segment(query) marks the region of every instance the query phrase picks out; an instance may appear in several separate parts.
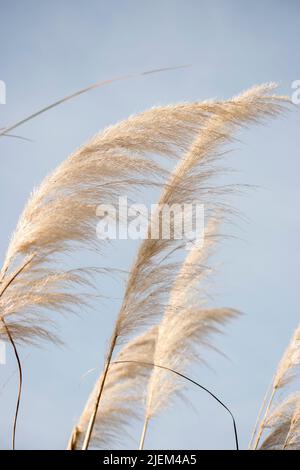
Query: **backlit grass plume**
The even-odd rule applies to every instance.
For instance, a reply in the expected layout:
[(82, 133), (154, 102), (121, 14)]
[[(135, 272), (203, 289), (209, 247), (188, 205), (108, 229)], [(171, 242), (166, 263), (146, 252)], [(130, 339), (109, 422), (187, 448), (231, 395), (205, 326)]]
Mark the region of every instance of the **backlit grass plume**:
[[(166, 171), (153, 158), (153, 154), (175, 158), (187, 148), (209, 114), (222, 109), (219, 103), (194, 103), (155, 108), (130, 118), (101, 132), (79, 149), (50, 174), (32, 194), (21, 216), (8, 248), (0, 276), (0, 301), (1, 313), (0, 320), (4, 320), (17, 339), (26, 341), (40, 337), (50, 337), (49, 328), (45, 323), (46, 315), (40, 309), (51, 309), (57, 311), (67, 308), (72, 308), (82, 301), (78, 294), (69, 291), (71, 287), (79, 283), (85, 283), (87, 278), (84, 270), (73, 272), (65, 272), (61, 265), (54, 267), (59, 255), (62, 255), (82, 246), (99, 247), (96, 235), (96, 208), (98, 204), (112, 204), (117, 206), (119, 196), (125, 194), (132, 198), (135, 190), (150, 184), (161, 184), (165, 177)], [(2, 321), (0, 325), (0, 339), (7, 339), (7, 331)]]
[[(263, 435), (267, 434), (260, 448), (270, 447), (272, 446), (278, 450), (283, 449), (293, 448), (297, 445), (300, 450), (300, 393), (289, 395), (287, 386), (300, 379), (299, 373), (300, 361), (300, 324), (296, 330), (280, 362), (271, 386), (265, 397), (260, 415), (264, 415), (259, 423), (260, 416), (258, 418), (257, 428), (254, 432), (250, 446), (253, 450), (259, 448), (260, 442)], [(276, 404), (276, 399), (279, 392), (281, 392), (281, 397)]]
[[(14, 349), (19, 369), (19, 391), (15, 419), (16, 424), (21, 391), (22, 373), (20, 361), (14, 340), (26, 342), (42, 339), (57, 339), (52, 327), (56, 320), (49, 321), (49, 310), (56, 311), (71, 310), (85, 303), (86, 296), (81, 296), (78, 292), (78, 286), (90, 283), (89, 270), (66, 271), (59, 262), (59, 255), (69, 254), (73, 250), (82, 246), (96, 248), (100, 247), (96, 236), (97, 204), (110, 204), (117, 208), (119, 196), (125, 195), (131, 198), (140, 187), (163, 183), (166, 172), (153, 156), (176, 157), (187, 149), (208, 115), (223, 109), (220, 103), (205, 102), (154, 108), (130, 118), (98, 134), (85, 145), (80, 148), (47, 177), (31, 196), (20, 218), (16, 229), (11, 239), (0, 275), (0, 339), (9, 341)], [(14, 448), (15, 431), (12, 436)], [(4, 134), (13, 128), (5, 129)]]
[(145, 185), (161, 183), (166, 171), (152, 158), (153, 154), (163, 156), (174, 157), (186, 150), (208, 116), (215, 112), (221, 113), (224, 107), (219, 103), (192, 103), (151, 109), (109, 128), (97, 135), (72, 155), (47, 177), (31, 196), (21, 216), (8, 248), (0, 274), (0, 338), (10, 342), (15, 353), (19, 371), (19, 390), (13, 432), (13, 449), (15, 444), (15, 430), (21, 393), (22, 371), (15, 340), (24, 341), (36, 341), (40, 339), (56, 339), (45, 311), (72, 310), (86, 300), (73, 288), (89, 282), (86, 270), (67, 271), (60, 265), (55, 263), (60, 255), (68, 253), (81, 245), (96, 247), (96, 208), (98, 204), (112, 204), (116, 207), (119, 195), (133, 196), (133, 190)]
[[(219, 103), (215, 113), (206, 119), (192, 146), (185, 153), (172, 173), (163, 191), (158, 204), (157, 214), (161, 213), (166, 204), (170, 207), (176, 204), (192, 203), (196, 201), (204, 204), (208, 215), (214, 214), (217, 208), (225, 210), (223, 194), (228, 193), (228, 188), (219, 187), (214, 184), (213, 177), (220, 173), (219, 161), (221, 157), (222, 146), (232, 139), (234, 131), (244, 125), (278, 113), (287, 99), (269, 94), (273, 87), (268, 85), (253, 88), (230, 100)], [(168, 303), (169, 293), (181, 263), (172, 257), (173, 253), (178, 253), (185, 244), (182, 240), (175, 240), (171, 237), (164, 239), (163, 237), (151, 238), (151, 232), (157, 229), (159, 217), (155, 217), (149, 227), (148, 238), (142, 242), (135, 261), (129, 276), (123, 302), (115, 325), (107, 355), (102, 381), (98, 391), (83, 445), (83, 450), (88, 448), (110, 364), (113, 357), (115, 347), (120, 341), (124, 341), (143, 327), (153, 324), (160, 319)]]

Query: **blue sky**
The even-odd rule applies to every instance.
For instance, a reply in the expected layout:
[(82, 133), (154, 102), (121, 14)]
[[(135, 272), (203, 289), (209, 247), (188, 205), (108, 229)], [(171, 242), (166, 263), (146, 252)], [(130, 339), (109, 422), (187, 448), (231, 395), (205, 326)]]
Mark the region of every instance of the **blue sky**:
[[(19, 134), (31, 138), (33, 143), (1, 138), (0, 213), (1, 217), (0, 252), (2, 259), (12, 230), (33, 186), (79, 145), (100, 129), (134, 113), (155, 105), (212, 98), (227, 98), (252, 85), (270, 81), (278, 82), (281, 93), (292, 94), (291, 83), (300, 78), (299, 61), (299, 33), (300, 5), (298, 0), (264, 0), (251, 2), (232, 0), (154, 0), (150, 1), (54, 0), (50, 2), (1, 0), (0, 35), (0, 77), (7, 85), (7, 105), (0, 105), (0, 127), (7, 125), (58, 98), (98, 80), (164, 66), (191, 64), (189, 68), (122, 82), (92, 92), (43, 115), (19, 129)], [(244, 315), (232, 324), (216, 342), (229, 359), (207, 354), (211, 368), (195, 367), (191, 374), (213, 390), (231, 407), (237, 418), (242, 447), (246, 448), (261, 400), (284, 348), (299, 319), (299, 288), (298, 283), (300, 260), (298, 245), (300, 226), (298, 204), (300, 194), (299, 181), (299, 108), (262, 127), (253, 127), (241, 133), (239, 143), (229, 162), (236, 171), (232, 181), (255, 185), (256, 189), (236, 198), (235, 205), (246, 217), (230, 228), (233, 238), (224, 244), (219, 259), (221, 267), (215, 282), (216, 304), (238, 308)], [(17, 439), (17, 448), (64, 448), (70, 431), (80, 412), (103, 361), (104, 353), (119, 304), (113, 300), (106, 308), (59, 320), (59, 328), (66, 347), (60, 349), (46, 344), (42, 349), (22, 348), (25, 382)], [(192, 407), (179, 402), (152, 423), (146, 443), (146, 448), (233, 448), (230, 419), (205, 395), (189, 387), (188, 395)], [(9, 350), (7, 366), (0, 366), (0, 448), (9, 448), (12, 416), (17, 384), (14, 359)], [(123, 267), (129, 267), (135, 249), (121, 241), (109, 259)], [(101, 287), (106, 292), (121, 298), (124, 286), (106, 281)], [(93, 372), (84, 377), (85, 372), (95, 368)]]

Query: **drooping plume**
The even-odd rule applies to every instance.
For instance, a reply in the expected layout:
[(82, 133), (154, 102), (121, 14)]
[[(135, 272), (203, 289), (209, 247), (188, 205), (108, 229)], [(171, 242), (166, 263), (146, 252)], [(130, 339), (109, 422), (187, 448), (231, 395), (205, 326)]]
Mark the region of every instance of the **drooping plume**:
[[(174, 204), (182, 205), (187, 203), (200, 202), (205, 205), (206, 212), (212, 217), (220, 207), (226, 212), (223, 196), (228, 193), (228, 188), (220, 187), (213, 183), (213, 179), (220, 171), (219, 163), (222, 145), (231, 140), (234, 131), (244, 125), (278, 113), (287, 99), (282, 97), (278, 97), (268, 94), (274, 86), (261, 86), (249, 90), (237, 97), (219, 104), (219, 111), (207, 118), (195, 142), (179, 162), (169, 179), (163, 191), (158, 204), (157, 214), (161, 213), (166, 204), (170, 207)], [(136, 260), (130, 273), (123, 301), (115, 326), (108, 353), (101, 386), (97, 395), (94, 408), (87, 431), (83, 449), (87, 449), (89, 444), (102, 393), (104, 389), (110, 361), (112, 360), (114, 349), (120, 340), (124, 341), (143, 327), (147, 326), (159, 321), (168, 303), (170, 291), (181, 263), (171, 257), (174, 253), (178, 254), (185, 245), (185, 241), (172, 238), (151, 238), (151, 232), (157, 228), (157, 221), (160, 217), (155, 217), (155, 221), (151, 220), (148, 236), (142, 243), (137, 255)]]
[[(248, 123), (255, 122), (268, 116), (274, 115), (281, 110), (287, 99), (268, 94), (274, 87), (272, 84), (251, 89), (228, 101), (224, 101), (220, 106), (220, 110), (207, 119), (194, 143), (179, 162), (170, 177), (159, 200), (157, 214), (161, 213), (166, 204), (170, 207), (175, 204), (202, 203), (205, 207), (205, 212), (209, 216), (221, 207), (225, 210), (224, 197), (231, 188), (214, 185), (214, 179), (221, 171), (220, 167), (221, 147), (232, 139), (234, 131)], [(154, 217), (149, 228), (149, 236), (141, 245), (129, 277), (123, 303), (118, 317), (114, 334), (119, 339), (124, 338), (133, 331), (162, 314), (161, 306), (164, 305), (176, 273), (174, 266), (169, 260), (172, 253), (186, 245), (181, 240), (163, 239), (160, 235), (158, 239), (151, 238), (151, 230), (156, 229), (158, 217)], [(179, 270), (180, 263), (176, 263)]]
[[(166, 170), (154, 159), (153, 155), (177, 158), (180, 153), (188, 148), (190, 142), (199, 131), (207, 116), (222, 109), (220, 103), (194, 103), (155, 108), (128, 119), (114, 126), (108, 128), (74, 153), (43, 181), (39, 188), (34, 191), (21, 216), (8, 248), (0, 277), (1, 284), (0, 297), (1, 317), (13, 333), (15, 338), (24, 341), (34, 340), (40, 337), (50, 338), (51, 326), (46, 324), (47, 317), (43, 309), (57, 311), (74, 307), (84, 300), (71, 288), (90, 281), (89, 275), (83, 270), (67, 272), (55, 261), (62, 255), (82, 246), (100, 247), (96, 236), (97, 204), (110, 204), (117, 206), (119, 196), (126, 195), (133, 198), (136, 191), (150, 184), (161, 184), (165, 180)], [(7, 339), (6, 330), (0, 321), (0, 339)]]

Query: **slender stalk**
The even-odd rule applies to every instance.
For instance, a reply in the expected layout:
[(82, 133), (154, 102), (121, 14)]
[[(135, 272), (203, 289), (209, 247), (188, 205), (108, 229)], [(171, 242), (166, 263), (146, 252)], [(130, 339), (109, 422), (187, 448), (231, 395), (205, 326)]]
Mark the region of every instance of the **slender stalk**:
[(118, 335), (114, 334), (110, 347), (109, 352), (107, 358), (106, 365), (103, 373), (103, 377), (101, 383), (96, 399), (93, 413), (92, 413), (83, 442), (82, 450), (88, 450), (89, 445), (93, 430), (101, 398), (106, 380), (112, 357), (114, 349), (116, 344), (117, 336)]
[(271, 406), (273, 402), (274, 397), (277, 390), (277, 389), (278, 388), (274, 387), (267, 406), (264, 416), (259, 427), (256, 439), (254, 443), (253, 450), (257, 450), (257, 448), (259, 444), (260, 439), (264, 429), (264, 424), (267, 416), (269, 412)]
[(12, 449), (15, 450), (15, 441), (17, 422), (20, 403), (22, 391), (22, 387), (23, 379), (21, 362), (19, 356), (16, 346), (9, 329), (3, 317), (1, 320), (5, 328), (5, 329), (10, 341), (13, 348), (17, 363), (18, 364), (19, 378), (18, 393), (16, 406), (13, 425), (12, 444)]
[[(167, 367), (148, 362), (139, 361), (131, 360), (122, 360), (110, 362), (109, 367), (106, 366), (107, 371), (110, 366), (117, 364), (135, 363), (149, 367), (157, 367), (166, 370), (175, 374), (185, 379), (194, 384), (209, 394), (213, 398), (230, 414), (233, 424), (235, 440), (236, 450), (239, 450), (239, 446), (237, 428), (234, 416), (230, 410), (216, 395), (206, 388), (197, 382), (185, 375), (177, 371)], [(67, 450), (73, 450), (77, 448), (77, 443), (79, 435), (77, 426), (75, 427), (72, 434), (67, 447)], [(149, 418), (146, 418), (144, 425), (142, 434), (140, 442), (140, 450), (143, 450), (148, 424)], [(91, 433), (95, 422), (95, 418), (92, 423), (92, 418), (97, 416), (94, 411), (89, 424), (91, 431), (89, 431), (89, 435), (91, 438)], [(103, 392), (104, 383), (104, 379), (102, 382), (101, 387)], [(95, 405), (95, 410), (98, 409), (100, 399), (99, 397), (97, 408)], [(101, 396), (101, 388), (99, 391), (98, 397)], [(85, 440), (87, 438), (88, 431), (86, 432)], [(81, 450), (85, 450), (88, 448), (84, 449)]]
[[(25, 261), (20, 267), (15, 270), (7, 280), (6, 282), (3, 281), (6, 271), (4, 273), (1, 279), (0, 284), (3, 283), (3, 287), (1, 287), (0, 292), (0, 299), (2, 296), (8, 288), (14, 281), (18, 276), (30, 263), (33, 259), (35, 255), (36, 254), (34, 254), (30, 256), (30, 258)], [(2, 319), (1, 315), (0, 318)]]
[(149, 420), (149, 418), (146, 418), (144, 422), (144, 424), (141, 437), (139, 448), (139, 450), (143, 450), (144, 446), (144, 443), (147, 429)]
[(0, 130), (0, 137), (4, 135), (31, 120), (49, 110), (61, 104), (89, 91), (103, 86), (114, 82), (131, 79), (137, 77), (156, 73), (188, 67), (188, 65), (178, 65), (180, 66), (167, 67), (141, 72), (140, 73), (121, 76), (97, 82), (91, 85), (81, 89), (63, 98), (56, 101), (21, 120), (10, 126), (6, 128)]
[(294, 416), (291, 421), (291, 423), (287, 434), (285, 440), (284, 444), (282, 448), (282, 450), (286, 450), (292, 430), (295, 423), (295, 421)]
[(291, 434), (292, 431), (294, 427), (298, 420), (298, 416), (297, 411), (295, 411), (292, 416), (291, 421), (288, 432), (287, 433), (284, 444), (282, 448), (282, 450), (286, 450), (287, 446), (288, 445)]
[[(21, 361), (14, 341), (10, 331), (5, 321), (4, 317), (0, 317), (3, 324), (8, 337), (14, 351), (18, 367), (19, 379), (17, 400), (14, 418), (13, 426), (12, 443), (12, 447), (15, 451), (15, 438), (16, 434), (17, 422), (22, 391), (23, 378)], [(34, 253), (29, 259), (25, 261), (21, 267), (17, 268), (15, 272), (10, 276), (6, 282), (3, 281), (3, 275), (0, 283), (4, 282), (3, 286), (0, 290), (0, 298), (14, 281), (21, 272), (27, 267), (34, 257)]]
[(270, 391), (273, 384), (273, 380), (269, 385), (265, 394), (264, 397), (262, 404), (259, 410), (259, 411), (255, 424), (251, 437), (250, 442), (248, 447), (249, 449), (250, 450), (253, 444), (254, 439), (256, 435), (258, 426), (264, 409), (266, 405), (269, 394), (270, 396)]
[[(183, 374), (168, 367), (152, 363), (130, 360), (125, 360), (121, 361), (115, 361), (111, 363), (111, 365), (115, 364), (130, 363), (135, 363), (140, 364), (151, 367), (157, 367), (166, 370), (175, 374), (187, 380), (200, 388), (205, 391), (213, 398), (230, 414), (233, 424), (235, 439), (236, 450), (239, 450), (239, 446), (237, 428), (235, 419), (232, 412), (230, 410), (214, 393), (194, 380)], [(144, 433), (146, 434), (147, 425)], [(145, 440), (145, 435), (144, 438)]]

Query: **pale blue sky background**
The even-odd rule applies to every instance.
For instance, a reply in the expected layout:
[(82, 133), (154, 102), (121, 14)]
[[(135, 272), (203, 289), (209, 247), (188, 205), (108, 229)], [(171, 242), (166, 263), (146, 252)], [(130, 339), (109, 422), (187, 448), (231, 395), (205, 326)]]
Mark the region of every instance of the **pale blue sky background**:
[[(290, 94), (292, 80), (300, 79), (299, 60), (299, 35), (300, 4), (298, 0), (257, 0), (252, 2), (233, 0), (127, 0), (95, 1), (69, 0), (35, 1), (0, 0), (0, 79), (7, 83), (7, 105), (0, 105), (0, 127), (7, 125), (50, 102), (94, 81), (162, 66), (192, 64), (190, 68), (114, 84), (81, 97), (40, 117), (20, 129), (18, 133), (35, 140), (31, 143), (9, 139), (0, 139), (1, 164), (0, 207), (1, 224), (0, 249), (2, 258), (12, 230), (33, 186), (80, 144), (101, 128), (153, 105), (218, 97), (229, 97), (254, 84), (270, 81), (279, 82), (281, 92)], [(252, 128), (241, 134), (242, 142), (230, 160), (230, 165), (239, 171), (232, 179), (260, 187), (235, 201), (236, 205), (248, 218), (231, 229), (236, 239), (225, 242), (220, 257), (223, 266), (216, 280), (217, 304), (238, 308), (245, 313), (215, 342), (230, 359), (207, 355), (214, 370), (194, 368), (191, 374), (220, 395), (236, 414), (242, 447), (246, 447), (263, 395), (284, 348), (299, 319), (299, 195), (299, 109), (263, 127)], [(21, 352), (24, 363), (25, 383), (17, 439), (17, 448), (64, 448), (96, 376), (96, 371), (81, 379), (87, 370), (101, 367), (105, 348), (117, 311), (118, 301), (94, 312), (60, 320), (59, 327), (66, 346), (60, 350), (48, 344), (43, 349), (23, 348)], [(147, 448), (225, 449), (233, 447), (233, 436), (229, 417), (206, 396), (191, 387), (189, 393), (194, 409), (179, 402), (152, 425), (146, 443)], [(17, 382), (15, 375), (6, 383), (15, 367), (14, 358), (8, 350), (8, 365), (0, 368), (0, 448), (8, 448)], [(130, 266), (133, 250), (120, 243), (114, 254), (114, 261), (124, 268)], [(122, 295), (122, 284), (112, 285), (106, 281), (100, 289), (117, 297)], [(101, 264), (102, 260), (95, 256), (93, 264)]]

